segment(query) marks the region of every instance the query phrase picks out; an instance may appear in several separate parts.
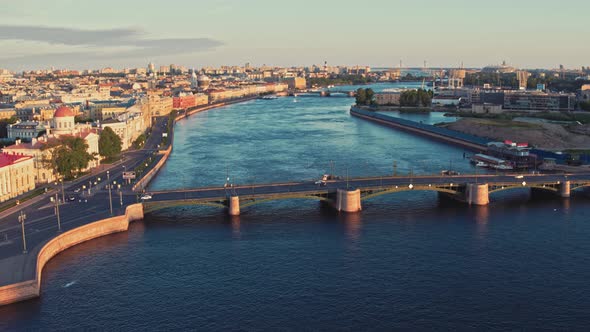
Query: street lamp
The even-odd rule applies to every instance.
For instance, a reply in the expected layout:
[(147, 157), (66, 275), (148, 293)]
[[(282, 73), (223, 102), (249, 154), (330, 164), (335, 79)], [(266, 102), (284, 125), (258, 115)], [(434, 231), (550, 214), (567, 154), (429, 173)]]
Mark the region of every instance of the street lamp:
[(112, 198), (111, 188), (110, 179), (110, 173), (107, 169), (107, 179), (109, 194), (109, 198), (110, 212), (111, 216), (113, 215)]
[(57, 218), (58, 232), (61, 232), (61, 226), (60, 213), (59, 208), (58, 195), (57, 193), (55, 194), (56, 214)]
[(18, 221), (21, 225), (23, 241), (23, 254), (27, 254), (26, 238), (25, 233), (24, 224), (27, 216), (26, 215), (21, 209), (20, 214), (18, 217)]
[[(61, 184), (62, 198), (62, 202), (65, 202), (65, 198), (64, 183), (63, 178), (61, 178), (58, 180)], [(55, 182), (56, 186), (58, 185), (57, 181), (56, 183)]]
[(120, 201), (120, 205), (123, 206), (122, 194), (121, 187), (121, 186), (122, 185), (118, 184), (119, 195)]

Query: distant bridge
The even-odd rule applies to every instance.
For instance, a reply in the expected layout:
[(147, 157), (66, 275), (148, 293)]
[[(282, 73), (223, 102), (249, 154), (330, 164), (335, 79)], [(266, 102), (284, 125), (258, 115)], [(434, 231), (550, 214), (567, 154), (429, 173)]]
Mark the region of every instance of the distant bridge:
[(332, 97), (347, 97), (352, 98), (356, 96), (356, 90), (344, 90), (336, 89), (338, 90), (326, 89), (321, 90), (310, 90), (299, 92), (291, 92), (290, 95), (305, 96), (309, 96)]
[(530, 188), (550, 192), (562, 197), (569, 197), (572, 191), (590, 186), (590, 174), (580, 174), (490, 175), (422, 176), (397, 176), (343, 179), (326, 181), (325, 185), (311, 181), (299, 182), (247, 185), (176, 190), (158, 191), (152, 193), (153, 198), (144, 202), (144, 211), (149, 212), (171, 207), (191, 205), (200, 205), (217, 207), (227, 209), (230, 215), (239, 215), (241, 209), (257, 204), (278, 200), (296, 199), (324, 201), (339, 211), (350, 212), (359, 212), (362, 208), (362, 201), (379, 196), (408, 191), (434, 191), (459, 201), (476, 205), (488, 205), (490, 193), (517, 188)]

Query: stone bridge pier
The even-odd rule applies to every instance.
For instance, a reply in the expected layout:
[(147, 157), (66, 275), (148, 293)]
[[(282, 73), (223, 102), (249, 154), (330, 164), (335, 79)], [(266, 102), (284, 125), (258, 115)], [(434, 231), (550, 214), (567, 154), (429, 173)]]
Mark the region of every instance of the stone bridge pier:
[(228, 200), (228, 214), (231, 216), (239, 216), (240, 214), (240, 201), (239, 196), (230, 196)]
[(470, 183), (465, 186), (465, 200), (468, 204), (473, 205), (480, 205), (480, 206), (489, 204), (489, 184), (484, 184)]
[(559, 188), (559, 195), (563, 198), (568, 198), (570, 197), (571, 183), (570, 181), (563, 181), (565, 182), (561, 182)]
[(361, 199), (361, 193), (359, 189), (354, 190), (342, 189), (338, 189), (336, 195), (336, 199), (334, 202), (334, 207), (339, 211), (350, 213), (354, 213), (358, 212), (362, 210)]

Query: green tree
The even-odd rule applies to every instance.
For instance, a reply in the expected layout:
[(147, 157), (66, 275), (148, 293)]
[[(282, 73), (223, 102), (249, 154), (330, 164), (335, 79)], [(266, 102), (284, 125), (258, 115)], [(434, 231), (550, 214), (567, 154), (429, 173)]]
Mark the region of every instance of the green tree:
[(100, 135), (99, 142), (99, 154), (106, 159), (111, 159), (117, 156), (121, 151), (122, 145), (121, 138), (109, 127), (105, 127), (102, 131)]
[(96, 158), (92, 154), (88, 153), (88, 145), (81, 137), (68, 136), (64, 136), (45, 146), (44, 149), (53, 149), (49, 159), (44, 159), (43, 162), (49, 167), (66, 179), (70, 179), (79, 174), (82, 170), (87, 168), (90, 161), (94, 160)]
[(365, 105), (367, 100), (366, 89), (360, 88), (356, 90), (356, 104), (359, 105)]
[(144, 134), (142, 134), (138, 136), (133, 143), (133, 147), (136, 149), (138, 149), (142, 147), (145, 143), (146, 139), (146, 135)]
[(368, 105), (373, 105), (375, 102), (374, 98), (375, 94), (374, 91), (370, 88), (366, 89), (365, 90), (366, 98), (365, 103)]

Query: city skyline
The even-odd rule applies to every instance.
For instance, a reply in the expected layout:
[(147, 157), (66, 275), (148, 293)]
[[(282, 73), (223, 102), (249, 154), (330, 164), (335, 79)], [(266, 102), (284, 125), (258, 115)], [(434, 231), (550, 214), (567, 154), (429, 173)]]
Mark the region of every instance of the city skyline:
[[(0, 46), (3, 50), (0, 60), (0, 67), (18, 71), (28, 69), (63, 68), (80, 69), (110, 67), (142, 67), (151, 62), (164, 65), (173, 63), (190, 67), (251, 64), (255, 66), (263, 65), (290, 66), (321, 64), (325, 61), (332, 65), (367, 65), (375, 67), (394, 67), (402, 60), (405, 67), (421, 67), (425, 61), (431, 67), (480, 67), (497, 64), (505, 60), (512, 65), (524, 68), (555, 68), (562, 64), (567, 68), (586, 67), (590, 46), (582, 45), (580, 36), (590, 29), (584, 24), (583, 13), (590, 9), (590, 4), (567, 0), (560, 3), (526, 0), (515, 4), (505, 0), (483, 4), (460, 0), (441, 2), (427, 0), (418, 4), (407, 1), (386, 1), (376, 0), (363, 3), (363, 10), (359, 11), (358, 3), (345, 1), (329, 1), (318, 3), (306, 0), (287, 6), (269, 0), (197, 2), (175, 0), (166, 2), (127, 1), (123, 3), (106, 0), (100, 6), (66, 0), (52, 1), (27, 0), (17, 3), (0, 4)], [(564, 10), (573, 6), (579, 10)]]

